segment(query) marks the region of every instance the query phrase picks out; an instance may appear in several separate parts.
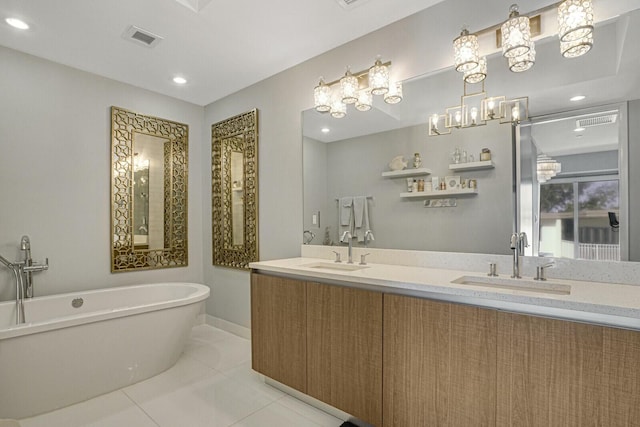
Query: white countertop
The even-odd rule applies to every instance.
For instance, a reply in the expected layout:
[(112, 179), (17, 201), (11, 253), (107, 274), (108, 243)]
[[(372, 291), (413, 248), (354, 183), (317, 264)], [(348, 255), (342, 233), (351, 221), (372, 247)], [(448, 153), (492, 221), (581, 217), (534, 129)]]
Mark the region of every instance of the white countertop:
[[(389, 293), (400, 294), (474, 305), (502, 310), (620, 327), (640, 330), (640, 286), (582, 281), (550, 279), (546, 282), (534, 282), (531, 277), (523, 277), (522, 283), (530, 283), (535, 286), (569, 285), (569, 294), (548, 293), (543, 290), (526, 290), (451, 283), (464, 275), (469, 279), (488, 280), (485, 273), (446, 269), (373, 263), (360, 270), (350, 271), (334, 270), (332, 260), (301, 257), (251, 263), (250, 267), (256, 271), (296, 277), (301, 279), (361, 288)], [(497, 280), (512, 281), (507, 274), (502, 274)]]

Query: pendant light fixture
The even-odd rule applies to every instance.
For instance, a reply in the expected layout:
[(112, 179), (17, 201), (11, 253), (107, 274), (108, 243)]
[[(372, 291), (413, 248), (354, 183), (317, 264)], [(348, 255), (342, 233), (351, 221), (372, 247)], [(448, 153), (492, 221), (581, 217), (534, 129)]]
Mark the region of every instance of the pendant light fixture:
[(401, 81), (390, 83), (390, 72), (391, 62), (382, 62), (379, 56), (372, 67), (352, 73), (349, 66), (342, 78), (326, 83), (322, 77), (319, 83), (314, 89), (314, 108), (321, 113), (328, 113), (335, 118), (342, 118), (347, 115), (347, 104), (354, 104), (355, 109), (363, 112), (371, 110), (373, 106), (373, 95), (382, 95), (384, 102), (388, 104), (397, 104), (403, 100), (403, 86)]
[(454, 64), (456, 71), (463, 73), (477, 67), (479, 63), (478, 46), (478, 39), (476, 35), (470, 34), (467, 28), (463, 28), (459, 37), (453, 40), (454, 54)]
[(464, 72), (464, 80), (466, 83), (473, 84), (482, 82), (486, 78), (487, 74), (487, 64), (486, 57), (483, 57), (478, 60), (478, 64), (476, 67)]
[(510, 71), (515, 72), (523, 72), (529, 70), (535, 63), (535, 58), (536, 54), (534, 42), (531, 42), (529, 51), (523, 55), (516, 57), (508, 58), (509, 67)]
[(594, 25), (594, 16), (592, 2), (591, 0), (566, 0), (558, 6), (558, 17), (559, 37), (562, 42), (570, 42), (582, 39), (593, 32)]
[(544, 154), (540, 154), (537, 158), (537, 178), (540, 183), (544, 183), (555, 176), (561, 172), (561, 163)]
[(509, 19), (503, 23), (501, 27), (503, 56), (507, 58), (519, 57), (527, 53), (531, 47), (531, 36), (530, 21), (527, 16), (520, 16), (519, 12), (519, 8), (517, 4), (513, 4), (510, 8)]
[(314, 104), (316, 111), (323, 113), (331, 111), (331, 88), (327, 85), (325, 83), (321, 76), (318, 86), (314, 87)]
[(369, 85), (370, 90), (373, 95), (383, 95), (388, 92), (389, 88), (389, 71), (388, 67), (381, 62), (380, 58), (377, 58), (375, 64), (370, 68), (368, 73)]
[(573, 58), (581, 56), (585, 54), (590, 51), (593, 45), (593, 33), (589, 33), (588, 35), (580, 39), (574, 41), (566, 42), (560, 41), (560, 48), (562, 56), (566, 58)]
[(357, 102), (358, 98), (358, 79), (353, 75), (348, 67), (344, 77), (341, 78), (340, 83), (341, 88), (342, 92), (342, 102), (345, 104), (353, 104)]

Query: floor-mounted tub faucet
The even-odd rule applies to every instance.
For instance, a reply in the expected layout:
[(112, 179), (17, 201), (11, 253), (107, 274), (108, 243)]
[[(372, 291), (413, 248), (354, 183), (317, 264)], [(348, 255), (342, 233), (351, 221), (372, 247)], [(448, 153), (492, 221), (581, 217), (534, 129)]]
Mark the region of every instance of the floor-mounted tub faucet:
[(348, 242), (348, 264), (353, 264), (352, 251), (352, 236), (350, 232), (351, 231), (345, 231), (342, 235), (340, 239), (340, 242), (344, 243)]
[(30, 241), (29, 237), (25, 235), (26, 236), (22, 236), (20, 247), (24, 254), (24, 258), (21, 264), (21, 268), (23, 276), (24, 293), (26, 298), (33, 298), (33, 282), (32, 273), (43, 271), (48, 269), (48, 258), (46, 259), (45, 264), (34, 264), (31, 255)]

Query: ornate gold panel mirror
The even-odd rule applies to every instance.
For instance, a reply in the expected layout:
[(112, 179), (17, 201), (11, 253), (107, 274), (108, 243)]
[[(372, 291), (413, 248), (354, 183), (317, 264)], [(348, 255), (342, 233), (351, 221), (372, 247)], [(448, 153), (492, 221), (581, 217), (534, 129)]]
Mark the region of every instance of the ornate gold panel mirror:
[(228, 267), (247, 269), (249, 262), (258, 261), (258, 154), (257, 109), (225, 120), (212, 125), (212, 208), (213, 264)]
[(111, 214), (112, 245), (111, 250), (112, 257), (111, 266), (112, 272), (188, 266), (187, 211), (188, 125), (136, 113), (116, 107), (111, 107), (112, 125), (111, 133), (112, 145)]

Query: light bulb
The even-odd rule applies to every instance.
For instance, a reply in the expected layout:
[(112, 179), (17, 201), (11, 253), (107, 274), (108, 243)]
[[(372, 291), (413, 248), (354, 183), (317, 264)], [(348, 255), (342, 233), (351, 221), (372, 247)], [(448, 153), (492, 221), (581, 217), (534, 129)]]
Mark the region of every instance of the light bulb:
[(520, 117), (520, 113), (519, 109), (517, 105), (516, 105), (512, 107), (512, 117), (513, 121), (518, 121)]
[(476, 107), (472, 107), (470, 111), (472, 121), (472, 125), (476, 125), (477, 121), (478, 110)]
[(461, 121), (462, 115), (460, 110), (457, 110), (455, 114), (455, 120), (458, 125), (459, 125)]

